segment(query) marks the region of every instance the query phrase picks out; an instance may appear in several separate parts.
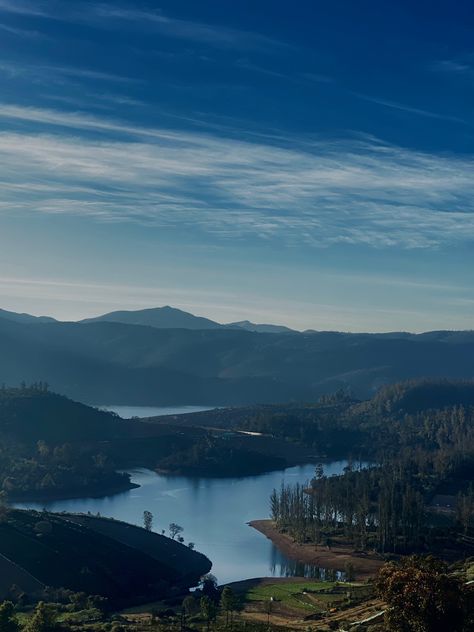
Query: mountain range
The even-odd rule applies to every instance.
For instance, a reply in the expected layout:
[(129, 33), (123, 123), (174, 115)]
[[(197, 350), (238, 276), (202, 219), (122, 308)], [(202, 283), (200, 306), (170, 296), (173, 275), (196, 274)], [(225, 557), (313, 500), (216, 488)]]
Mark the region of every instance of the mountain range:
[(474, 378), (474, 331), (440, 331), (423, 333), (354, 334), (337, 332), (296, 332), (287, 329), (272, 331), (270, 326), (256, 326), (246, 322), (224, 325), (168, 307), (134, 312), (116, 312), (79, 322), (63, 322), (0, 310), (0, 382), (12, 385), (24, 382), (46, 381), (56, 391), (83, 402), (99, 404), (158, 405), (193, 404), (232, 405), (294, 401), (313, 401), (321, 395), (342, 388), (350, 389), (356, 397), (367, 398), (381, 385), (409, 378), (426, 377)]
[(191, 314), (182, 310), (168, 306), (132, 311), (118, 311), (112, 312), (93, 318), (86, 319), (80, 322), (86, 323), (95, 322), (116, 322), (125, 324), (142, 325), (163, 329), (178, 328), (197, 330), (224, 329), (242, 329), (262, 333), (278, 333), (293, 332), (290, 328), (284, 326), (268, 324), (259, 324), (253, 323), (247, 320), (226, 324), (221, 324), (212, 320)]

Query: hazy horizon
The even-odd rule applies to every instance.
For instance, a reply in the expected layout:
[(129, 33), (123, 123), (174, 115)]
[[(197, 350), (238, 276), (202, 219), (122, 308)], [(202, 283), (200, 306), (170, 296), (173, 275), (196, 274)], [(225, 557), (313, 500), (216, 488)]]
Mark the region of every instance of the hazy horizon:
[[(270, 325), (286, 327), (297, 332), (303, 333), (307, 331), (350, 333), (408, 333), (415, 334), (426, 333), (439, 330), (429, 329), (421, 330), (417, 331), (413, 330), (389, 330), (385, 329), (375, 330), (368, 330), (334, 329), (317, 329), (313, 326), (302, 328), (293, 327), (286, 322), (266, 321), (257, 321), (246, 318), (242, 318), (236, 317), (225, 321), (215, 318), (204, 312), (195, 313), (179, 307), (175, 305), (160, 305), (140, 307), (135, 309), (131, 308), (121, 308), (94, 313), (72, 318), (62, 318), (52, 313), (45, 313), (36, 311), (20, 312), (8, 309), (0, 305), (0, 310), (4, 310), (38, 317), (51, 317), (60, 322), (80, 322), (92, 318), (105, 315), (114, 312), (130, 312), (168, 308), (181, 310), (194, 316), (208, 319), (222, 325), (246, 322), (257, 325)], [(445, 328), (446, 331), (473, 331), (472, 327), (461, 330)]]

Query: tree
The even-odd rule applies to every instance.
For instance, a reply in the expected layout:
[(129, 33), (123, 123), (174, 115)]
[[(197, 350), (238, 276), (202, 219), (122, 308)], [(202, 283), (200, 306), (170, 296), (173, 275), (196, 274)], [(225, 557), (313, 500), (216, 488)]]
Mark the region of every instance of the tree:
[(188, 543), (188, 547), (190, 550), (194, 550), (195, 548), (195, 544), (194, 542), (190, 542)]
[(146, 510), (143, 513), (143, 521), (144, 527), (147, 531), (151, 531), (153, 526), (153, 515), (150, 511)]
[(53, 609), (43, 602), (39, 602), (35, 609), (34, 613), (24, 628), (24, 632), (54, 632), (56, 629), (56, 614)]
[(226, 627), (229, 623), (229, 616), (234, 612), (236, 603), (235, 596), (232, 590), (229, 586), (225, 586), (222, 592), (221, 599), (221, 605), (226, 615)]
[(354, 566), (352, 562), (348, 561), (345, 565), (346, 582), (347, 581), (352, 583), (355, 579), (355, 571)]
[(0, 632), (18, 632), (20, 628), (15, 612), (15, 609), (13, 603), (9, 601), (4, 601), (0, 606)]
[(185, 530), (181, 526), (175, 523), (171, 523), (169, 526), (169, 532), (172, 539), (174, 540), (178, 534), (182, 533)]
[(468, 632), (473, 624), (472, 596), (459, 579), (448, 574), (446, 565), (432, 556), (424, 557), (413, 556), (404, 559), (398, 564), (391, 562), (384, 565), (379, 572), (375, 585), (380, 597), (387, 603), (386, 618), (386, 629), (399, 632)]
[(182, 603), (182, 609), (186, 616), (190, 616), (196, 613), (198, 609), (198, 605), (195, 598), (191, 595), (187, 595), (184, 599)]
[(209, 630), (211, 622), (216, 619), (217, 609), (216, 605), (208, 596), (204, 595), (201, 599), (200, 602), (201, 616), (206, 620), (207, 626), (207, 630)]
[(213, 602), (217, 604), (220, 599), (220, 592), (217, 586), (218, 586), (217, 578), (210, 573), (202, 577), (201, 582), (201, 586), (202, 594), (210, 598)]

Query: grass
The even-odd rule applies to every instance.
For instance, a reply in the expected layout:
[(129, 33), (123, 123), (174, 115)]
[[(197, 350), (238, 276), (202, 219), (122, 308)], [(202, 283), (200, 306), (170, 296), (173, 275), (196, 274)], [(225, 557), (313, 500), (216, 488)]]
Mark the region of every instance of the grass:
[(281, 612), (286, 611), (298, 612), (305, 616), (309, 614), (323, 613), (334, 607), (338, 608), (347, 603), (347, 592), (350, 591), (354, 599), (366, 597), (367, 589), (366, 585), (331, 582), (318, 582), (310, 581), (304, 582), (264, 582), (250, 588), (244, 595), (244, 602), (250, 607), (262, 608), (265, 612), (269, 602), (272, 604), (271, 608), (273, 612)]
[[(272, 598), (275, 605), (288, 607), (292, 609), (314, 612), (315, 610), (324, 609), (327, 601), (334, 601), (338, 600), (339, 595), (313, 594), (325, 592), (333, 588), (335, 584), (331, 582), (313, 582), (309, 581), (304, 583), (299, 582), (295, 582), (268, 584), (263, 584), (252, 588), (246, 593), (245, 600), (247, 603), (256, 602), (270, 602)], [(318, 597), (321, 597), (321, 604), (318, 603)]]
[[(101, 621), (103, 618), (103, 614), (98, 610), (94, 608), (86, 609), (69, 612), (65, 610), (59, 610), (56, 614), (55, 619), (57, 623), (67, 623), (75, 625), (81, 625)], [(16, 613), (17, 618), (20, 624), (24, 626), (34, 614), (34, 608), (32, 608), (27, 611), (20, 611)]]

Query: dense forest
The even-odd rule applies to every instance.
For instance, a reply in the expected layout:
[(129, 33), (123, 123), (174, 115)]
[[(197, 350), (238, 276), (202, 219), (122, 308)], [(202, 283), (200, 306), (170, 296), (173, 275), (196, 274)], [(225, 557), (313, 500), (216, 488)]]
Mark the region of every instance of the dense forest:
[(38, 383), (29, 386), (23, 385), (17, 388), (0, 388), (0, 487), (9, 497), (18, 499), (36, 494), (46, 497), (64, 494), (72, 495), (100, 489), (118, 490), (130, 486), (128, 475), (118, 473), (114, 464), (101, 448), (101, 442), (123, 436), (127, 427), (111, 415), (69, 400), (64, 397), (50, 393), (46, 384)]
[[(330, 542), (333, 537), (344, 537), (361, 549), (374, 548), (382, 552), (428, 551), (439, 546), (447, 546), (457, 541), (469, 547), (474, 526), (474, 490), (471, 483), (474, 477), (474, 383), (428, 382), (424, 381), (393, 385), (384, 389), (369, 402), (351, 405), (345, 412), (341, 424), (351, 423), (363, 439), (359, 446), (366, 454), (368, 445), (377, 463), (365, 469), (350, 464), (343, 476), (326, 478), (321, 467), (316, 468), (315, 476), (307, 488), (287, 486), (273, 492), (271, 499), (272, 518), (281, 529), (287, 531), (298, 541)], [(451, 522), (445, 526), (433, 510), (433, 498), (438, 494), (452, 498), (450, 510)]]

